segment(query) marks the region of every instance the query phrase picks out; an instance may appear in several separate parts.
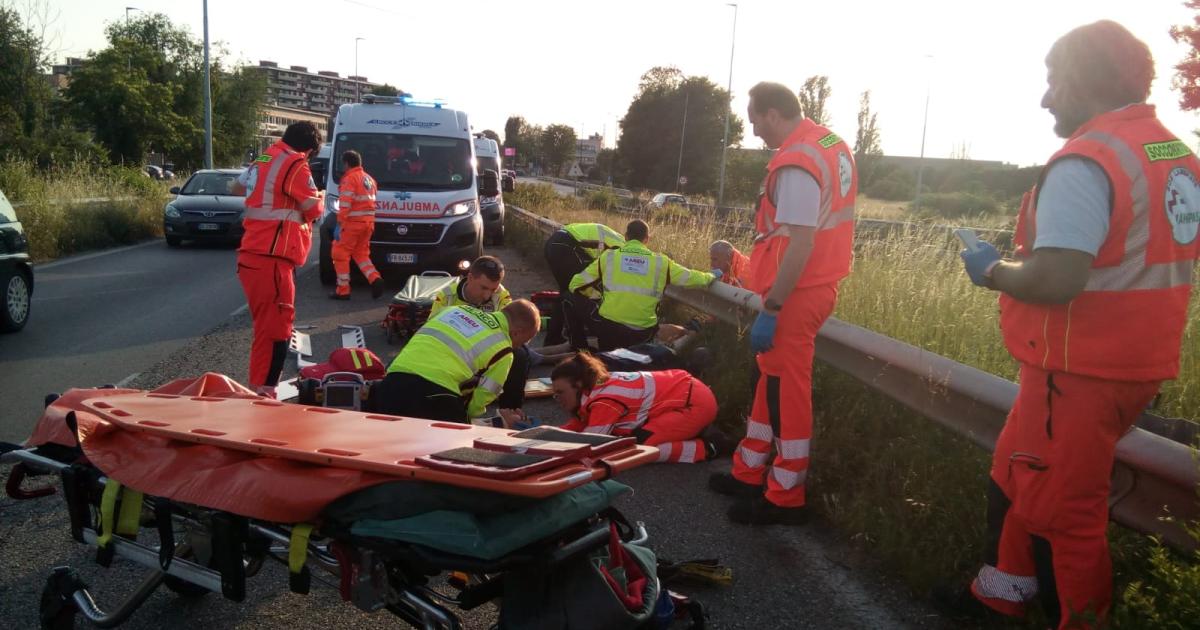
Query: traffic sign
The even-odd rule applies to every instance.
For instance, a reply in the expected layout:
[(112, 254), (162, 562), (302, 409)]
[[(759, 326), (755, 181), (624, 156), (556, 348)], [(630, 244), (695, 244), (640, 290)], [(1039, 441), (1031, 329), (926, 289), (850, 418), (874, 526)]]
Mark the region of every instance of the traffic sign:
[(680, 185), (686, 185), (689, 179), (685, 176), (680, 176), (678, 181)]
[(569, 177), (582, 177), (583, 173), (578, 163), (573, 163), (570, 170), (568, 174)]

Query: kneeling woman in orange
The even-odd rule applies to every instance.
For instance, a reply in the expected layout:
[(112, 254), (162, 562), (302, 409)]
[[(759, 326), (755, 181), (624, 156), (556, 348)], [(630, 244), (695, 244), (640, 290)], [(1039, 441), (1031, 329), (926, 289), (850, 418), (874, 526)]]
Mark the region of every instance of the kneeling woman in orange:
[(717, 403), (711, 390), (684, 370), (645, 372), (608, 372), (604, 364), (590, 354), (578, 353), (555, 366), (551, 376), (555, 401), (572, 416), (562, 428), (582, 432), (635, 437), (638, 443), (657, 447), (660, 452), (659, 461), (693, 463), (712, 458), (716, 449), (699, 436), (716, 419)]

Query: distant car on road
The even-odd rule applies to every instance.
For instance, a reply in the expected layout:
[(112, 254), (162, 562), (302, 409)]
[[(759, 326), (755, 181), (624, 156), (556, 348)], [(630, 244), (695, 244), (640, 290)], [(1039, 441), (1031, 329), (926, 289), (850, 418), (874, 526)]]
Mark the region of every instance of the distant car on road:
[(178, 247), (184, 240), (237, 241), (243, 236), (242, 219), (244, 208), (244, 196), (232, 193), (232, 186), (243, 169), (197, 170), (182, 187), (171, 187), (170, 192), (177, 195), (164, 209), (164, 233), (168, 247)]
[(34, 282), (33, 267), (28, 252), (28, 245), (22, 225), (17, 219), (14, 209), (2, 192), (0, 192), (0, 303), (0, 332), (14, 332), (23, 328), (29, 319)]
[(669, 193), (657, 193), (648, 203), (648, 207), (660, 209), (670, 205), (677, 205), (686, 206), (688, 202), (686, 198), (682, 195)]

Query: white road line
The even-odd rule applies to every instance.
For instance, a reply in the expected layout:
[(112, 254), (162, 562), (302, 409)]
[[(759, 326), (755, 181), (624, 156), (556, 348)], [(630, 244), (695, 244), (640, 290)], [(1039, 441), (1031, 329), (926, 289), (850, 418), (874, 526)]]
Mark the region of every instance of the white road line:
[(115, 384), (116, 388), (123, 388), (135, 379), (141, 375), (141, 372), (136, 372), (131, 374)]
[(230, 313), (229, 317), (232, 318), (236, 317), (247, 311), (248, 311), (248, 304), (244, 304)]
[(162, 239), (153, 239), (138, 244), (87, 254), (65, 258), (41, 264), (35, 265), (35, 273), (42, 270), (54, 268), (60, 266), (89, 260), (100, 257), (123, 252), (134, 249), (162, 243)]

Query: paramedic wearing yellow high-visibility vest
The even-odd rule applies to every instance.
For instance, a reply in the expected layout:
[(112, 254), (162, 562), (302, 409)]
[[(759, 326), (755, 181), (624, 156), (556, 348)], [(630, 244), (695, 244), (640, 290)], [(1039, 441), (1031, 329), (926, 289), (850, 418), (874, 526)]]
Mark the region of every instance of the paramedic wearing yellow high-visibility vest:
[(572, 279), (569, 288), (574, 293), (594, 287), (601, 289), (602, 295), (598, 316), (593, 322), (601, 351), (627, 347), (653, 339), (658, 326), (657, 308), (666, 286), (704, 287), (715, 281), (719, 277), (711, 273), (688, 269), (676, 263), (665, 255), (653, 252), (644, 245), (649, 239), (648, 225), (640, 220), (634, 220), (627, 225), (624, 246), (602, 252), (597, 259)]
[[(498, 258), (491, 256), (480, 256), (469, 267), (466, 277), (454, 280), (435, 296), (429, 317), (433, 317), (446, 308), (454, 306), (471, 306), (490, 313), (501, 310), (513, 301), (511, 295), (502, 283), (505, 273), (504, 264)], [(531, 357), (531, 349), (526, 345), (514, 347), (512, 367), (496, 404), (501, 409), (521, 409), (525, 399), (525, 387), (532, 363), (540, 362), (541, 356)]]
[[(529, 342), (540, 329), (540, 316), (535, 305), (527, 300), (516, 300), (495, 314), (469, 306), (454, 306), (442, 310), (417, 331), (389, 366), (387, 376), (372, 393), (376, 398), (376, 410), (385, 414), (468, 423), (470, 418), (480, 416), (499, 394), (511, 368), (513, 349)], [(504, 417), (520, 414), (516, 411), (503, 410)]]
[(600, 223), (572, 223), (564, 226), (549, 236), (544, 246), (544, 254), (547, 264), (557, 283), (560, 295), (559, 305), (551, 315), (546, 332), (544, 345), (555, 345), (563, 343), (569, 335), (573, 349), (583, 349), (587, 347), (585, 326), (588, 316), (595, 306), (586, 298), (575, 299), (569, 288), (572, 278), (587, 267), (603, 251), (620, 247), (625, 244), (625, 239), (615, 230)]

